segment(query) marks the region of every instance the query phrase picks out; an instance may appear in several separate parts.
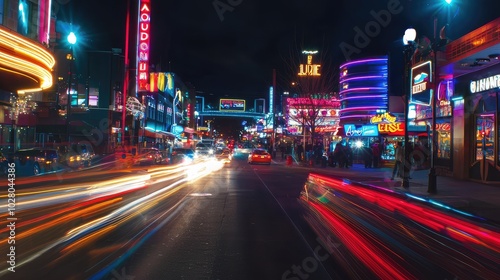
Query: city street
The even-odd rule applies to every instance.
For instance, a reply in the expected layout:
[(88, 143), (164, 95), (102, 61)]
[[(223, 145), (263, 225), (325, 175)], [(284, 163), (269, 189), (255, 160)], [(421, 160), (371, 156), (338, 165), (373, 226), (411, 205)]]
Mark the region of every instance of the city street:
[[(4, 279), (23, 279), (35, 277), (58, 279), (122, 279), (127, 276), (141, 279), (345, 279), (353, 276), (348, 271), (354, 269), (373, 276), (369, 266), (360, 265), (353, 259), (347, 267), (341, 260), (354, 257), (351, 248), (332, 232), (326, 232), (314, 210), (305, 208), (300, 198), (311, 171), (334, 178), (334, 174), (357, 181), (385, 181), (378, 175), (369, 176), (349, 169), (290, 167), (277, 160), (271, 165), (250, 165), (241, 157), (224, 166), (210, 170), (217, 164), (210, 162), (206, 165), (192, 165), (199, 176), (192, 178), (189, 172), (183, 174), (173, 166), (137, 168), (125, 173), (116, 171), (115, 178), (102, 177), (103, 191), (96, 187), (84, 199), (77, 191), (72, 201), (65, 200), (56, 186), (54, 186), (59, 201), (43, 205), (36, 204), (18, 215), (26, 223), (17, 230), (32, 233), (26, 237), (19, 235), (16, 245), (18, 266), (15, 273), (1, 274)], [(416, 247), (414, 242), (395, 228), (380, 228), (371, 235), (385, 232), (414, 250), (403, 253), (415, 258), (424, 249)], [(333, 213), (358, 219), (372, 219), (342, 200), (337, 203), (339, 208)], [(372, 211), (379, 208), (363, 199), (355, 202)], [(382, 221), (389, 224), (392, 219), (399, 219), (388, 211)], [(457, 275), (444, 269), (439, 275), (450, 277)], [(358, 223), (358, 230), (369, 233), (371, 229)], [(128, 188), (119, 185), (119, 178), (126, 178)], [(69, 194), (73, 192), (62, 179), (60, 183)], [(113, 181), (118, 190), (103, 182)], [(446, 248), (455, 248), (459, 244), (451, 242)], [(440, 245), (446, 238), (438, 235), (429, 240), (443, 239)], [(131, 187), (137, 178), (139, 185)], [(469, 249), (460, 246), (461, 252)], [(68, 176), (68, 182), (76, 180)]]

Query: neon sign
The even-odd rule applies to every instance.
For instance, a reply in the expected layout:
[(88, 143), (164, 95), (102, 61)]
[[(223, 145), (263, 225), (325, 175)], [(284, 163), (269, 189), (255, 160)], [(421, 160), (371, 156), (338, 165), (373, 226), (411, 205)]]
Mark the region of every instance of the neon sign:
[(391, 135), (400, 135), (404, 133), (404, 129), (405, 129), (404, 123), (398, 122), (396, 122), (397, 118), (397, 117), (387, 112), (385, 113), (374, 116), (370, 119), (370, 122), (378, 125), (378, 129), (379, 133)]
[(140, 5), (139, 17), (138, 32), (138, 55), (137, 59), (138, 91), (148, 91), (149, 65), (150, 35), (150, 31), (151, 27), (150, 22), (150, 0), (141, 0)]
[(411, 102), (424, 105), (430, 105), (433, 92), (432, 85), (433, 82), (431, 72), (432, 74), (432, 64), (430, 60), (413, 67), (411, 70)]
[(307, 58), (307, 64), (300, 64), (299, 67), (299, 71), (298, 75), (301, 76), (320, 76), (319, 69), (322, 66), (319, 64), (312, 64), (312, 55), (308, 55)]
[(500, 88), (500, 75), (493, 75), (493, 76), (470, 82), (470, 91), (471, 93), (475, 93), (489, 90), (491, 89)]

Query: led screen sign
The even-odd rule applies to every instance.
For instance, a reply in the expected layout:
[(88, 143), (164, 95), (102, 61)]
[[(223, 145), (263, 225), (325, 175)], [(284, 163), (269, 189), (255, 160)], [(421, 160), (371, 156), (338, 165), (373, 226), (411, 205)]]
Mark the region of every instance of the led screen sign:
[(418, 104), (426, 105), (430, 105), (433, 92), (432, 85), (432, 64), (430, 60), (415, 66), (411, 69), (411, 102)]
[(149, 69), (149, 61), (150, 39), (150, 32), (151, 28), (150, 19), (150, 0), (140, 0), (140, 6), (138, 24), (138, 42), (137, 71), (138, 87), (138, 91), (148, 91)]
[(245, 100), (237, 99), (220, 99), (220, 111), (235, 111), (244, 112), (245, 110)]

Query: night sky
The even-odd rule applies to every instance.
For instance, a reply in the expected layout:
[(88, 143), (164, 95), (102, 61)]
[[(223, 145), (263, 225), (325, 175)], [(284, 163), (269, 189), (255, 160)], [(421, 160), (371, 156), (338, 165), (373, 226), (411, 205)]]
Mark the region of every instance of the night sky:
[[(433, 17), (438, 16), (439, 27), (445, 23), (447, 12), (445, 0), (333, 0), (181, 0), (152, 0), (152, 14), (151, 61), (160, 71), (172, 71), (181, 76), (183, 80), (191, 83), (206, 96), (242, 98), (250, 99), (266, 97), (269, 87), (272, 83), (272, 68), (277, 70), (278, 90), (285, 88), (293, 78), (293, 69), (284, 62), (290, 58), (297, 59), (302, 57), (298, 52), (303, 49), (316, 49), (334, 64), (332, 75), (338, 75), (338, 66), (346, 60), (369, 56), (389, 54), (393, 73), (402, 68), (402, 36), (406, 28), (414, 26), (419, 34), (433, 38)], [(80, 27), (79, 47), (95, 49), (124, 48), (126, 1), (58, 0), (60, 4), (57, 14), (58, 20), (69, 21)], [(500, 16), (498, 0), (454, 0), (450, 12), (452, 18), (448, 37), (455, 39)], [(356, 26), (363, 30), (374, 18), (373, 14), (388, 9), (389, 5), (395, 11), (379, 30), (374, 30), (369, 42), (352, 55), (343, 55), (340, 45), (356, 47), (354, 40)], [(391, 78), (391, 94), (397, 95), (400, 77)]]

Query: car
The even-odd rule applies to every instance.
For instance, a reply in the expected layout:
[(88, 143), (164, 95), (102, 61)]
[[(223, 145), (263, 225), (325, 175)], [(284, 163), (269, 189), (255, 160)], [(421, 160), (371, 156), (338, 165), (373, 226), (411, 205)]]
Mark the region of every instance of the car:
[(198, 156), (210, 156), (214, 155), (214, 150), (212, 146), (200, 142), (196, 144), (195, 149), (195, 155)]
[(138, 157), (136, 160), (136, 164), (142, 165), (145, 164), (150, 164), (148, 165), (157, 164), (161, 164), (163, 161), (163, 156), (160, 150), (156, 148), (141, 148), (139, 152)]
[(232, 159), (232, 155), (233, 157), (231, 150), (227, 148), (221, 150), (216, 154), (216, 158), (220, 161), (224, 162), (225, 163), (230, 163)]
[(79, 167), (83, 166), (87, 167), (91, 166), (92, 160), (95, 156), (95, 154), (92, 145), (89, 143), (81, 142), (76, 143), (72, 143), (71, 145), (62, 145), (58, 147), (58, 152), (60, 155), (60, 162), (70, 167)]
[(31, 148), (29, 149), (21, 149), (14, 153), (12, 157), (9, 161), (14, 162), (16, 167), (16, 173), (23, 175), (38, 175), (49, 172), (58, 170), (60, 168), (59, 163), (59, 155), (57, 149), (45, 148)]
[(251, 164), (258, 163), (271, 165), (271, 156), (266, 150), (262, 149), (256, 149), (252, 151), (252, 152), (248, 157), (248, 163)]
[(233, 151), (233, 155), (236, 157), (245, 156), (251, 154), (252, 152), (255, 148), (252, 144), (248, 143), (244, 143), (246, 144), (240, 144), (234, 147)]
[(173, 148), (171, 156), (171, 160), (173, 164), (177, 163), (181, 163), (187, 161), (189, 162), (194, 160), (195, 154), (194, 150), (187, 148)]

